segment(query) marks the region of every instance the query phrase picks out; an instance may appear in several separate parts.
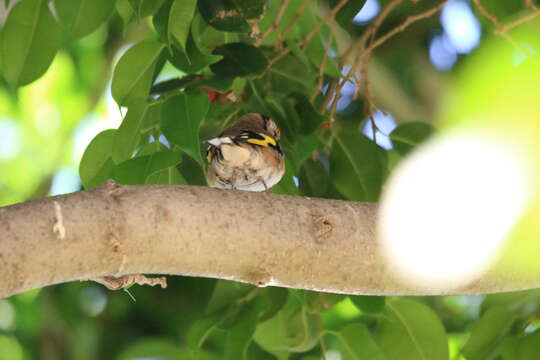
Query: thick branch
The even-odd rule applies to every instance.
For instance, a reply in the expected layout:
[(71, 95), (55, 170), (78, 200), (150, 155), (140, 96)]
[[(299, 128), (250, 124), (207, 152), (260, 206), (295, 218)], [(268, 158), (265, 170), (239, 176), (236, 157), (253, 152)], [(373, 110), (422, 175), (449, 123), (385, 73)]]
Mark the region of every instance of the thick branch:
[[(0, 297), (5, 297), (30, 289), (63, 282), (110, 276), (147, 273), (198, 276), (237, 280), (262, 285), (273, 285), (354, 294), (409, 294), (434, 293), (424, 289), (414, 289), (389, 279), (378, 253), (375, 237), (376, 204), (305, 198), (187, 186), (106, 186), (98, 189), (26, 202), (0, 209)], [(488, 274), (467, 287), (454, 292), (467, 294), (520, 289), (540, 285), (538, 279), (523, 280), (520, 274)]]

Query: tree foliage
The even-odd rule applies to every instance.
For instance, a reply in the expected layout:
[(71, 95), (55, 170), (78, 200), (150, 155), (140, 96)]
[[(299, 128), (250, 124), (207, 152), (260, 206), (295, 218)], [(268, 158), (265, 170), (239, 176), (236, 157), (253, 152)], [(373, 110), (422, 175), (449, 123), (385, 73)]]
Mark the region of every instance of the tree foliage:
[[(352, 20), (366, 1), (312, 0), (118, 0), (114, 1), (64, 0), (6, 0), (4, 5), (8, 10), (0, 38), (0, 59), (3, 91), (12, 98), (1, 103), (25, 102), (16, 89), (45, 76), (57, 53), (66, 54), (75, 65), (74, 92), (105, 91), (92, 65), (112, 73), (111, 94), (124, 118), (118, 128), (101, 131), (86, 147), (78, 168), (83, 189), (95, 188), (110, 178), (121, 184), (175, 184), (204, 185), (205, 165), (201, 140), (216, 135), (244, 113), (257, 112), (273, 116), (281, 129), (287, 169), (284, 179), (273, 189), (274, 193), (377, 202), (390, 171), (405, 155), (435, 132), (426, 114), (432, 114), (430, 95), (422, 94), (420, 78), (435, 71), (418, 69), (415, 58), (438, 25), (435, 15), (444, 2), (422, 2), (399, 6), (371, 24), (355, 24)], [(473, 297), (393, 298), (339, 295), (270, 287), (262, 288), (220, 280), (176, 278), (167, 290), (132, 288), (136, 303), (122, 292), (107, 293), (95, 284), (69, 284), (23, 294), (0, 303), (0, 359), (42, 358), (113, 359), (157, 358), (172, 359), (321, 359), (339, 355), (341, 359), (536, 359), (540, 357), (539, 291)], [(423, 98), (417, 121), (402, 122), (400, 113), (393, 113), (400, 125), (388, 133), (376, 127), (377, 93), (368, 68), (369, 61), (385, 67), (404, 92)], [(429, 14), (399, 41), (391, 38), (392, 31), (417, 14)], [(487, 9), (503, 19), (523, 12), (523, 6), (511, 6), (501, 0)], [(79, 100), (66, 134), (72, 132), (75, 122), (99, 100)], [(82, 45), (98, 33), (103, 40), (90, 51)], [(352, 86), (354, 95), (341, 105), (344, 86)], [(376, 138), (390, 136), (392, 149), (379, 146)], [(380, 1), (390, 11), (402, 1)], [(408, 96), (399, 96), (397, 102), (411, 102)], [(381, 54), (370, 54), (380, 46)], [(119, 56), (112, 70), (113, 56)], [(9, 321), (10, 311), (17, 321)], [(90, 60), (98, 52), (99, 60)]]

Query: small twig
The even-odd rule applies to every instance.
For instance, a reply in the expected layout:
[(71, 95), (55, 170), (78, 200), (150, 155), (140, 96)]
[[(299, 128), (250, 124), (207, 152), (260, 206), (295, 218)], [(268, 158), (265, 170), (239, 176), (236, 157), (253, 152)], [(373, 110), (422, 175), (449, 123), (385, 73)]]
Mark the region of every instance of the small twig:
[[(341, 0), (338, 4), (328, 12), (326, 16), (309, 32), (299, 44), (300, 47), (304, 50), (309, 44), (315, 34), (320, 31), (321, 27), (326, 24), (332, 22), (335, 16), (340, 9), (346, 5), (349, 0)], [(291, 52), (290, 47), (285, 48), (273, 58), (269, 62), (267, 68), (268, 69), (275, 63), (285, 56)]]
[(479, 12), (491, 22), (493, 23), (496, 28), (500, 28), (501, 24), (496, 16), (485, 9), (481, 3), (480, 0), (473, 0), (474, 5), (476, 6)]
[(125, 275), (117, 278), (112, 276), (103, 276), (90, 279), (88, 280), (97, 282), (105, 286), (111, 290), (118, 290), (134, 284), (143, 285), (148, 285), (152, 286), (159, 285), (163, 288), (167, 287), (166, 277), (147, 277), (141, 274), (134, 274), (132, 275)]
[(503, 25), (500, 29), (501, 32), (505, 33), (518, 26), (530, 21), (534, 19), (538, 16), (540, 15), (540, 9), (536, 8), (534, 11), (527, 14), (517, 19), (510, 23)]
[(370, 115), (368, 118), (370, 122), (371, 126), (372, 133), (373, 137), (373, 142), (376, 143), (377, 143), (377, 139), (376, 136), (378, 129), (374, 118), (373, 115)]
[(538, 9), (537, 5), (532, 1), (534, 0), (524, 0), (524, 3), (526, 7), (528, 7), (533, 10), (537, 10)]
[(393, 0), (387, 4), (381, 11), (370, 26), (344, 53), (341, 58), (340, 66), (343, 66), (347, 60), (350, 54), (357, 50), (359, 48), (365, 45), (366, 41), (373, 35), (375, 35), (376, 31), (392, 10), (400, 4), (402, 3), (402, 0)]
[(300, 48), (304, 49), (308, 46), (311, 40), (317, 32), (318, 33), (323, 25), (333, 22), (336, 15), (348, 2), (350, 0), (341, 0), (335, 7), (331, 9), (323, 19), (324, 20), (320, 22), (305, 36), (304, 40), (300, 44)]
[(282, 33), (282, 38), (285, 38), (290, 31), (291, 31), (293, 27), (301, 17), (308, 5), (310, 5), (313, 0), (305, 0), (300, 6), (293, 17), (289, 22), (285, 28)]
[(501, 24), (497, 17), (493, 14), (488, 11), (482, 4), (480, 0), (473, 0), (474, 5), (477, 7), (478, 11), (492, 23), (495, 28), (495, 34), (500, 36), (506, 40), (519, 51), (528, 57), (533, 55), (526, 49), (515, 41), (507, 32), (516, 26), (517, 26), (533, 19), (537, 16), (540, 15), (540, 11), (536, 10), (533, 12), (528, 14), (523, 17), (518, 19), (513, 22), (506, 25)]
[[(374, 50), (395, 35), (403, 31), (412, 24), (422, 19), (430, 17), (439, 11), (449, 0), (445, 0), (427, 11), (407, 17), (404, 22), (391, 30), (379, 38), (370, 43), (355, 59), (349, 71), (346, 75), (346, 78), (351, 78), (356, 72), (358, 66), (366, 61)], [(330, 111), (330, 116), (331, 122), (336, 108), (336, 104), (339, 99), (341, 91), (345, 83), (337, 81), (335, 84), (333, 91), (332, 91), (335, 95)], [(391, 9), (395, 7), (401, 0), (395, 0), (387, 5), (388, 11), (385, 11), (383, 16), (387, 16)], [(327, 94), (323, 106), (328, 106), (326, 105), (332, 98), (332, 94)], [(384, 18), (380, 18), (375, 21), (372, 29), (381, 24)], [(363, 40), (365, 42), (372, 34), (368, 33)], [(383, 15), (382, 11), (380, 15)]]
[(363, 51), (362, 57), (367, 56), (375, 49), (392, 37), (405, 30), (409, 26), (414, 23), (420, 20), (430, 17), (442, 9), (443, 6), (451, 0), (445, 0), (436, 6), (424, 12), (408, 17), (403, 23), (396, 27), (391, 30), (376, 40), (369, 46)]
[(328, 48), (325, 49), (322, 60), (321, 61), (319, 72), (318, 83), (317, 87), (312, 93), (310, 97), (311, 102), (313, 102), (317, 95), (318, 94), (322, 92), (324, 80), (324, 72), (329, 55), (328, 56), (329, 50), (330, 47), (331, 49), (333, 38), (333, 33), (331, 32), (329, 33), (328, 44)]
[(181, 78), (175, 78), (163, 81), (155, 84), (151, 87), (150, 94), (153, 95), (158, 95), (173, 91), (179, 90), (185, 88), (189, 84), (198, 80), (203, 80), (204, 78), (199, 75), (188, 75)]
[[(279, 7), (275, 17), (272, 23), (264, 32), (259, 39), (255, 42), (255, 46), (260, 46), (264, 41), (270, 34), (273, 31), (277, 31), (279, 27), (279, 24), (284, 13), (290, 1), (291, 0), (282, 0)], [(278, 38), (279, 40), (279, 35), (278, 33)], [(280, 41), (278, 40), (278, 44)]]
[[(385, 6), (371, 25), (344, 53), (341, 57), (340, 63), (340, 67), (343, 67), (351, 53), (352, 53), (365, 44), (371, 36), (375, 28), (376, 30), (393, 9), (403, 1), (401, 0), (393, 0)], [(330, 118), (332, 122), (334, 112), (336, 107), (334, 104), (339, 100), (340, 96), (334, 96), (332, 95), (342, 91), (341, 90), (344, 85), (344, 82), (340, 84), (339, 78), (330, 85), (322, 105), (321, 111), (325, 110), (332, 99), (333, 99), (333, 103), (330, 108)], [(356, 72), (357, 62), (357, 57), (352, 65), (347, 77), (349, 78)], [(355, 90), (355, 94), (359, 92), (358, 86)]]

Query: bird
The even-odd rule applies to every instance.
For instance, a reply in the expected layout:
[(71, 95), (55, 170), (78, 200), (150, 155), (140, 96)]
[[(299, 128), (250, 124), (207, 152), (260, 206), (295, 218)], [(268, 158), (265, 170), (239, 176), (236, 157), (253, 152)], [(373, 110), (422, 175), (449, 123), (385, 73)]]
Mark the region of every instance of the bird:
[(207, 182), (210, 187), (225, 189), (233, 189), (258, 192), (268, 191), (281, 180), (285, 172), (284, 154), (280, 145), (280, 131), (275, 122), (268, 116), (256, 113), (248, 113), (241, 117), (230, 127), (217, 136), (203, 142), (208, 145), (206, 155), (209, 164), (206, 176)]

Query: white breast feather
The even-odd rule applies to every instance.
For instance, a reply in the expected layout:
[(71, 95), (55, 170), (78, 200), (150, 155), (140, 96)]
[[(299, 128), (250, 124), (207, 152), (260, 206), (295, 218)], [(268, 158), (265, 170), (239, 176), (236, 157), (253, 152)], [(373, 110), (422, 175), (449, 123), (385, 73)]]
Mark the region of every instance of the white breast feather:
[(228, 164), (230, 166), (242, 167), (249, 159), (251, 155), (251, 153), (247, 148), (239, 146), (231, 145), (226, 145), (220, 147), (224, 159)]
[(223, 144), (232, 144), (233, 142), (231, 138), (229, 137), (216, 137), (206, 141), (207, 143), (212, 145), (218, 147)]

